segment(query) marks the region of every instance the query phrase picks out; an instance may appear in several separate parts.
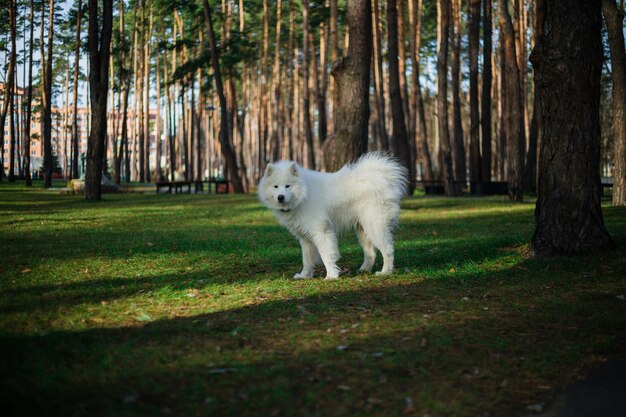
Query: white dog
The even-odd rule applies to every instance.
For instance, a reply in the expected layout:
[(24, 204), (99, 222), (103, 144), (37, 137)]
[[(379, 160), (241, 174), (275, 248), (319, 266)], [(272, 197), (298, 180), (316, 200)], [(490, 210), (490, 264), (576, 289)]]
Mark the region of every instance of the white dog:
[(336, 264), (340, 256), (338, 251), (337, 234), (343, 230), (354, 227), (360, 244), (364, 251), (364, 259), (360, 271), (370, 272), (374, 265), (377, 249), (381, 252), (383, 259), (383, 268), (378, 274), (391, 274), (394, 266), (394, 248), (392, 231), (399, 219), (401, 199), (406, 195), (407, 170), (394, 159), (382, 153), (373, 152), (365, 155), (355, 162), (334, 173), (324, 173), (305, 169), (291, 161), (281, 161), (268, 165), (258, 187), (258, 196), (261, 202), (273, 211), (280, 223), (299, 239), (302, 249), (303, 269), (293, 277), (297, 279), (311, 278), (316, 264), (321, 260), (326, 268), (326, 280), (338, 279), (339, 269)]

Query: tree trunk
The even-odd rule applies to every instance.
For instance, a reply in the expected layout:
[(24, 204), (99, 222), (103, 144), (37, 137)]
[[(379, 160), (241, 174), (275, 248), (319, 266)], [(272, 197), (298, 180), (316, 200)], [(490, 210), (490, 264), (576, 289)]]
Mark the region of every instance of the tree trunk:
[(79, 68), (81, 41), (81, 29), (82, 7), (82, 0), (78, 0), (76, 32), (75, 44), (75, 64), (73, 76), (73, 109), (72, 132), (72, 172), (71, 177), (75, 179), (79, 178), (79, 155), (78, 157), (79, 149), (79, 140), (77, 115), (78, 101), (78, 88)]
[(623, 10), (616, 7), (615, 0), (602, 0), (602, 12), (604, 16), (608, 32), (611, 57), (611, 75), (613, 87), (612, 93), (613, 107), (613, 125), (615, 140), (613, 159), (614, 163), (613, 180), (613, 206), (626, 206), (626, 58), (623, 28)]
[(491, 181), (492, 155), (492, 62), (492, 0), (483, 0), (483, 70), (481, 100), (481, 176), (483, 181)]
[(349, 30), (349, 44), (347, 55), (334, 62), (332, 68), (332, 74), (336, 82), (337, 89), (336, 93), (337, 99), (334, 109), (334, 132), (325, 143), (323, 149), (326, 170), (330, 172), (340, 169), (345, 163), (355, 160), (367, 150), (368, 135), (370, 66), (372, 50), (371, 0), (347, 0), (347, 19)]
[(272, 131), (270, 145), (272, 160), (275, 161), (280, 159), (281, 135), (280, 129), (282, 128), (280, 107), (281, 99), (281, 91), (284, 86), (280, 83), (280, 58), (281, 36), (282, 12), (282, 0), (277, 0), (276, 8), (277, 14), (275, 44), (273, 68), (271, 86), (273, 96), (272, 117)]
[(85, 179), (85, 199), (90, 200), (101, 200), (101, 188), (103, 157), (104, 146), (107, 130), (107, 101), (108, 73), (112, 27), (112, 0), (102, 0), (102, 26), (100, 30), (98, 23), (98, 0), (88, 0), (89, 14), (89, 26), (88, 37), (90, 72), (89, 77), (91, 109), (91, 129), (88, 141), (86, 174)]
[(511, 201), (523, 202), (524, 154), (525, 142), (523, 130), (523, 109), (522, 104), (520, 78), (515, 41), (515, 36), (511, 19), (507, 7), (507, 1), (505, 0), (498, 5), (498, 14), (502, 41), (504, 45), (505, 81), (505, 89), (503, 96), (507, 156), (508, 160), (508, 191)]
[(48, 35), (47, 56), (45, 60), (45, 65), (42, 61), (42, 67), (45, 66), (44, 75), (42, 102), (43, 120), (43, 133), (44, 155), (43, 161), (44, 169), (44, 187), (51, 187), (52, 183), (53, 163), (51, 138), (52, 130), (52, 110), (51, 106), (52, 84), (52, 63), (54, 44), (53, 46), (54, 34), (54, 0), (50, 0), (49, 5), (49, 22)]
[(469, 93), (470, 123), (469, 142), (470, 180), (476, 182), (482, 180), (480, 146), (480, 138), (479, 125), (480, 121), (478, 89), (478, 59), (480, 35), (480, 4), (481, 0), (469, 0), (469, 28), (468, 32), (469, 42), (468, 50), (469, 56)]
[(458, 186), (463, 187), (466, 182), (466, 162), (464, 142), (464, 135), (462, 123), (460, 90), (461, 74), (460, 69), (461, 47), (461, 0), (452, 0), (452, 32), (450, 36), (452, 43), (452, 47), (450, 59), (451, 75), (451, 84), (453, 111), (453, 121), (452, 152), (454, 176)]
[(415, 181), (414, 164), (411, 157), (410, 147), (408, 141), (402, 97), (401, 92), (398, 51), (398, 20), (396, 4), (396, 0), (387, 0), (388, 41), (389, 71), (389, 86), (392, 117), (392, 124), (393, 130), (391, 143), (392, 149), (396, 154), (401, 163), (407, 168), (409, 192), (411, 196), (415, 188)]
[(30, 0), (30, 19), (29, 42), (29, 53), (28, 76), (28, 83), (26, 87), (28, 88), (26, 106), (26, 122), (24, 142), (25, 143), (24, 150), (24, 166), (25, 186), (32, 186), (31, 169), (30, 171), (31, 159), (31, 129), (32, 107), (32, 77), (33, 55), (34, 25), (34, 1)]
[(13, 89), (16, 60), (16, 47), (15, 43), (16, 35), (16, 5), (14, 0), (10, 0), (9, 9), (10, 33), (12, 49), (10, 55), (8, 72), (7, 73), (6, 79), (2, 112), (0, 116), (0, 140), (2, 163), (0, 166), (0, 180), (2, 180), (4, 176), (4, 137), (6, 117), (11, 103), (10, 97), (13, 95)]
[(214, 74), (214, 78), (219, 99), (220, 105), (220, 126), (219, 139), (222, 153), (226, 161), (229, 170), (230, 180), (236, 193), (244, 193), (243, 183), (239, 175), (238, 166), (235, 153), (232, 147), (229, 136), (228, 125), (227, 104), (222, 81), (217, 47), (212, 24), (211, 12), (211, 8), (207, 0), (203, 0), (204, 11), (208, 33), (208, 39), (210, 46), (211, 54), (211, 58)]
[(373, 0), (372, 15), (373, 13), (373, 54), (375, 101), (377, 136), (376, 144), (379, 149), (385, 150), (389, 149), (389, 142), (387, 132), (385, 112), (386, 114), (383, 75), (383, 64), (381, 40), (382, 32), (381, 14), (379, 5), (381, 0)]
[(614, 244), (604, 226), (600, 201), (601, 193), (599, 165), (600, 161), (600, 84), (602, 60), (601, 19), (601, 0), (572, 0), (568, 2), (547, 0), (544, 33), (539, 39), (531, 55), (531, 61), (534, 67), (536, 84), (542, 107), (540, 118), (541, 138), (538, 198), (535, 213), (536, 227), (531, 246), (537, 255), (574, 254), (584, 254), (609, 248)]
[(445, 195), (452, 196), (457, 195), (457, 188), (455, 182), (452, 161), (451, 147), (448, 123), (448, 102), (447, 98), (448, 74), (448, 47), (449, 43), (451, 0), (438, 0), (438, 39), (439, 37), (437, 64), (437, 108), (439, 143), (439, 158), (440, 174), (444, 184)]
[(309, 35), (309, 0), (304, 0), (303, 3), (303, 83), (303, 102), (304, 134), (308, 151), (306, 155), (307, 165), (308, 169), (315, 169), (315, 156), (310, 113), (310, 91), (309, 87), (310, 79), (309, 68), (310, 58)]
[[(525, 168), (526, 187), (528, 191), (536, 191), (537, 187), (537, 153), (540, 140), (539, 135), (540, 130), (539, 125), (539, 118), (541, 111), (541, 106), (539, 97), (536, 93), (536, 84), (533, 105), (533, 112), (530, 124), (528, 146)], [(543, 25), (545, 10), (545, 0), (535, 0), (535, 16), (534, 39), (539, 38), (543, 32)]]
[(433, 181), (434, 177), (428, 141), (428, 134), (426, 122), (424, 105), (419, 76), (420, 74), (420, 57), (422, 14), (422, 0), (410, 0), (409, 7), (410, 43), (412, 65), (411, 90), (412, 90), (411, 101), (412, 122), (410, 126), (409, 139), (417, 141), (417, 159), (421, 166), (423, 181)]

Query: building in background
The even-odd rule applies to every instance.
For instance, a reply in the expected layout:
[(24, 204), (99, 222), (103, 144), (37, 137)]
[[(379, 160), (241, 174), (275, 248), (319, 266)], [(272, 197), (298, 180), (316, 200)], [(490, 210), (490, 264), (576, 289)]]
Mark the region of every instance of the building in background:
[[(55, 155), (62, 172), (59, 177), (68, 178), (72, 168), (72, 139), (73, 105), (67, 107), (52, 107), (52, 133), (51, 138), (53, 155)], [(40, 107), (38, 91), (34, 90), (33, 95), (30, 140), (30, 154), (31, 158), (30, 169), (33, 178), (38, 178), (43, 167), (43, 153), (42, 126), (40, 122)], [(15, 166), (16, 177), (21, 173), (24, 157), (23, 140), (25, 132), (26, 113), (23, 104), (26, 100), (27, 89), (17, 87), (15, 93), (15, 135), (16, 139)], [(78, 107), (77, 112), (79, 171), (82, 176), (83, 166), (83, 156), (87, 151), (87, 146), (90, 128), (90, 109), (86, 107)], [(113, 160), (111, 145), (114, 137), (120, 144), (121, 138), (121, 125), (122, 115), (117, 113), (111, 113), (108, 118), (107, 143), (107, 155), (108, 167), (112, 166)], [(135, 147), (138, 119), (130, 108), (127, 117), (127, 130), (130, 143), (129, 153), (132, 163), (136, 163)], [(5, 174), (8, 174), (10, 163), (11, 140), (10, 136), (11, 110), (9, 108), (4, 127), (4, 156), (2, 163)], [(157, 111), (152, 108), (149, 112), (150, 128), (149, 143), (150, 155), (150, 166), (154, 167), (156, 163), (156, 123)], [(4, 96), (4, 84), (0, 82), (0, 109), (3, 104)]]

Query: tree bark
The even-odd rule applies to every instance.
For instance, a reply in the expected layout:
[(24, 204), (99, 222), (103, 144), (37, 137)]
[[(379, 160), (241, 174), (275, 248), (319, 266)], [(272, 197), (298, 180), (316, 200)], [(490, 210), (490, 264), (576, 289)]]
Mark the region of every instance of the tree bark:
[(227, 104), (222, 81), (219, 62), (219, 58), (212, 21), (211, 13), (211, 8), (207, 0), (203, 0), (204, 11), (208, 34), (208, 39), (210, 46), (212, 63), (214, 74), (214, 78), (220, 104), (220, 126), (219, 139), (222, 153), (226, 161), (230, 176), (230, 180), (236, 193), (244, 193), (243, 183), (239, 175), (237, 160), (229, 137), (228, 124)]
[(444, 184), (445, 195), (454, 196), (458, 194), (454, 176), (452, 161), (451, 146), (448, 124), (448, 102), (447, 98), (448, 80), (448, 53), (450, 25), (451, 0), (438, 0), (438, 35), (439, 41), (437, 57), (437, 108), (439, 143), (439, 160), (440, 174)]
[(601, 0), (572, 0), (568, 2), (547, 0), (544, 31), (530, 56), (535, 72), (537, 90), (542, 106), (540, 117), (541, 138), (538, 198), (535, 213), (536, 227), (532, 242), (532, 248), (537, 255), (582, 254), (606, 249), (612, 246), (613, 242), (604, 226), (600, 201), (601, 193), (599, 165), (600, 161), (600, 83), (602, 59), (601, 24)]
[(626, 56), (623, 29), (623, 9), (618, 9), (614, 0), (602, 0), (602, 12), (607, 26), (611, 58), (611, 75), (613, 87), (612, 93), (613, 107), (613, 127), (615, 139), (614, 146), (613, 196), (612, 201), (614, 206), (626, 206)]
[(380, 0), (373, 0), (372, 6), (373, 32), (373, 55), (375, 102), (376, 143), (378, 148), (384, 150), (389, 149), (389, 141), (387, 133), (386, 120), (386, 114), (385, 98), (383, 76), (383, 64), (381, 40), (382, 34), (382, 28), (380, 7)]
[(303, 83), (303, 102), (304, 134), (308, 150), (306, 155), (307, 167), (311, 169), (315, 169), (315, 155), (310, 113), (310, 92), (309, 85), (310, 79), (309, 66), (310, 62), (309, 31), (309, 0), (304, 0), (303, 3)]
[(52, 111), (51, 106), (52, 84), (52, 67), (54, 31), (54, 0), (50, 0), (49, 5), (49, 22), (48, 35), (47, 56), (45, 60), (45, 64), (42, 61), (42, 67), (45, 65), (42, 100), (43, 121), (43, 135), (44, 155), (43, 159), (44, 171), (44, 187), (51, 187), (52, 183), (53, 163), (51, 138), (52, 130)]
[(34, 24), (34, 1), (30, 0), (30, 19), (29, 42), (29, 53), (28, 76), (27, 92), (26, 111), (26, 122), (24, 142), (25, 146), (24, 159), (24, 166), (25, 186), (32, 186), (31, 169), (30, 171), (31, 159), (31, 130), (32, 108), (32, 78), (33, 56)]
[(425, 115), (424, 105), (419, 76), (420, 74), (420, 56), (422, 16), (422, 0), (410, 0), (409, 7), (410, 43), (412, 65), (411, 80), (411, 111), (413, 115), (409, 131), (410, 140), (416, 140), (417, 159), (421, 166), (423, 181), (433, 181), (434, 177), (429, 147), (428, 140), (428, 133)]
[(480, 4), (481, 0), (469, 0), (469, 28), (468, 32), (469, 42), (468, 50), (469, 56), (469, 97), (470, 121), (469, 142), (470, 180), (476, 182), (482, 180), (480, 146), (480, 138), (479, 125), (480, 121), (478, 89), (478, 59), (480, 35)]
[(466, 161), (464, 141), (464, 136), (461, 112), (460, 83), (461, 72), (460, 71), (461, 45), (461, 0), (452, 0), (452, 32), (450, 35), (452, 42), (452, 47), (450, 59), (451, 75), (451, 86), (453, 110), (453, 121), (452, 152), (454, 175), (457, 184), (462, 187), (466, 182)]
[(505, 90), (503, 96), (507, 156), (508, 160), (508, 193), (511, 201), (523, 202), (524, 155), (525, 143), (523, 127), (523, 117), (520, 78), (513, 26), (507, 7), (508, 0), (503, 0), (498, 6), (498, 13), (501, 36), (501, 41), (504, 45)]
[(71, 177), (75, 179), (79, 178), (79, 158), (78, 154), (79, 150), (78, 117), (77, 113), (78, 103), (78, 90), (79, 68), (81, 41), (81, 29), (82, 7), (82, 0), (78, 0), (77, 16), (75, 46), (75, 64), (73, 76), (73, 109), (72, 132), (72, 170)]
[(491, 181), (492, 151), (491, 145), (492, 139), (492, 99), (491, 95), (492, 85), (492, 0), (483, 0), (483, 70), (481, 100), (481, 180), (486, 181)]
[(9, 108), (11, 104), (11, 100), (10, 98), (13, 94), (15, 68), (16, 62), (16, 47), (15, 43), (16, 35), (16, 15), (16, 5), (14, 0), (10, 0), (9, 9), (10, 32), (11, 42), (11, 49), (9, 61), (9, 67), (7, 73), (4, 92), (4, 96), (2, 112), (0, 116), (0, 145), (1, 149), (2, 163), (0, 166), (0, 180), (4, 179), (4, 137), (6, 117)]
[(369, 103), (370, 65), (372, 53), (372, 39), (371, 6), (370, 0), (347, 0), (347, 20), (349, 29), (349, 44), (346, 56), (334, 62), (332, 68), (332, 74), (336, 82), (336, 100), (334, 109), (334, 132), (327, 140), (323, 147), (325, 165), (326, 171), (335, 171), (341, 168), (345, 163), (355, 160), (367, 150), (368, 135)]
[(91, 129), (88, 140), (87, 161), (85, 180), (85, 199), (90, 200), (100, 200), (104, 146), (107, 130), (107, 97), (109, 60), (112, 31), (112, 0), (102, 0), (102, 26), (100, 30), (98, 22), (98, 0), (88, 0), (89, 14), (88, 38), (90, 71), (89, 77), (91, 109)]
[(396, 0), (387, 0), (388, 41), (389, 71), (389, 85), (392, 116), (392, 149), (396, 154), (401, 163), (407, 168), (409, 191), (410, 196), (415, 188), (415, 180), (414, 165), (411, 156), (410, 148), (407, 134), (401, 89), (398, 50), (398, 20), (396, 4)]
[[(533, 79), (535, 86), (535, 91), (533, 103), (533, 112), (530, 125), (529, 133), (528, 146), (525, 168), (526, 187), (528, 191), (536, 191), (537, 187), (537, 153), (540, 140), (539, 135), (540, 130), (539, 125), (539, 116), (541, 112), (541, 106), (539, 97), (536, 93), (536, 84)], [(535, 0), (535, 17), (534, 38), (536, 39), (542, 36), (545, 10), (545, 0)]]

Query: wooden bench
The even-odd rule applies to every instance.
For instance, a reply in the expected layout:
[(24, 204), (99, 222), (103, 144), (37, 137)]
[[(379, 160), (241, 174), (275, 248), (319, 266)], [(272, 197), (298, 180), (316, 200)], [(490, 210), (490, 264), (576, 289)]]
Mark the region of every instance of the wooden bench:
[(204, 193), (204, 183), (207, 183), (207, 188), (209, 195), (211, 192), (211, 184), (215, 184), (215, 194), (228, 194), (230, 187), (230, 181), (226, 180), (212, 178), (207, 181), (162, 181), (156, 182), (156, 193), (158, 194), (162, 193), (179, 194), (184, 192), (190, 194), (192, 193), (192, 183), (196, 194)]
[(176, 194), (183, 193), (184, 186), (186, 189), (186, 193), (191, 193), (191, 187), (192, 181), (161, 181), (156, 183), (156, 193), (159, 194), (163, 189), (167, 188), (167, 192), (171, 194)]

